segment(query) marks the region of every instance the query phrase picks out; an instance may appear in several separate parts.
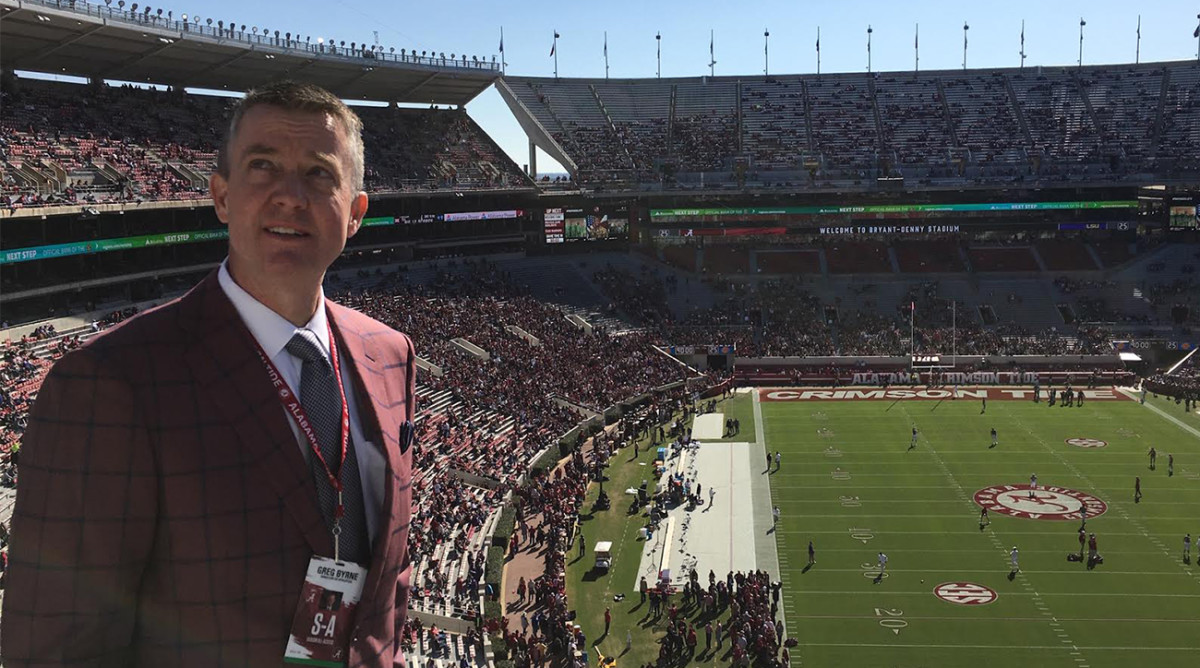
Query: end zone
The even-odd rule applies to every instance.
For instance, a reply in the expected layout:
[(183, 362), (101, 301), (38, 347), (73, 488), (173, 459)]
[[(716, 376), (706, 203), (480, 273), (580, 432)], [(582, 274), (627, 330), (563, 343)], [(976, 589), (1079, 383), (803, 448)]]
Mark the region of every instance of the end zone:
[[(792, 389), (770, 388), (759, 389), (759, 401), (869, 401), (902, 400), (986, 399), (998, 401), (1033, 401), (1034, 391), (1026, 387), (964, 387), (957, 390), (944, 388), (929, 389), (903, 388)], [(1079, 390), (1087, 401), (1131, 401), (1131, 398), (1110, 388)], [(1044, 402), (1048, 390), (1042, 389), (1041, 395)]]

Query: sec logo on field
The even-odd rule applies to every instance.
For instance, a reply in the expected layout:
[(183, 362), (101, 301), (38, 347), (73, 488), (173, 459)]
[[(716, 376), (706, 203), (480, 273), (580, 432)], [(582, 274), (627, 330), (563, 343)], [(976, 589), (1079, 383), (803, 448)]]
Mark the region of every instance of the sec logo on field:
[(1031, 492), (1029, 484), (1011, 485), (998, 485), (978, 490), (974, 496), (974, 501), (991, 512), (1025, 519), (1048, 520), (1078, 520), (1083, 517), (1082, 513), (1086, 508), (1087, 518), (1094, 518), (1107, 512), (1107, 504), (1096, 496), (1068, 488), (1053, 486), (1039, 486)]
[(983, 605), (995, 601), (998, 596), (996, 591), (986, 586), (968, 582), (949, 582), (940, 584), (933, 591), (934, 595), (941, 600), (960, 605)]
[(1108, 445), (1106, 441), (1097, 439), (1087, 438), (1070, 438), (1065, 440), (1066, 443), (1070, 445), (1082, 448), (1102, 448)]

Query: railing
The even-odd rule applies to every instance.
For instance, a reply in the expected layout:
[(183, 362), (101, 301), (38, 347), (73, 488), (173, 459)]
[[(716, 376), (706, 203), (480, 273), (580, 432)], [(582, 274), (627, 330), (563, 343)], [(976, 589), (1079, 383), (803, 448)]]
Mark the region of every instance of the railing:
[(131, 3), (131, 10), (124, 9), (124, 0), (99, 5), (75, 0), (20, 0), (19, 4), (53, 8), (133, 24), (139, 27), (149, 26), (179, 33), (181, 37), (195, 35), (209, 37), (220, 41), (233, 40), (252, 45), (265, 45), (289, 51), (330, 56), (339, 56), (347, 60), (383, 62), (474, 70), (486, 72), (499, 72), (502, 68), (493, 55), (491, 62), (472, 56), (453, 54), (448, 58), (441, 52), (429, 55), (417, 55), (415, 50), (401, 49), (398, 55), (393, 47), (385, 51), (383, 46), (354, 42), (348, 48), (345, 41), (335, 42), (318, 36), (314, 44), (310, 35), (301, 40), (301, 35), (255, 26), (248, 28), (245, 24), (227, 23), (222, 19), (183, 14), (180, 19), (175, 19), (172, 12), (146, 6), (138, 12), (139, 3)]

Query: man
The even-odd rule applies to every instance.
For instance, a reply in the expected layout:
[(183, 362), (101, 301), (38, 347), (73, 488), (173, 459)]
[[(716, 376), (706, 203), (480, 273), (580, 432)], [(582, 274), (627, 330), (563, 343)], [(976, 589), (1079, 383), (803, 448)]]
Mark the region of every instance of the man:
[(1028, 498), (1033, 499), (1037, 495), (1035, 494), (1037, 487), (1037, 478), (1036, 473), (1031, 474), (1030, 483), (1028, 494)]
[(991, 447), (994, 448), (998, 445), (998, 437), (997, 430), (993, 427), (990, 432), (991, 440)]
[(914, 424), (911, 431), (911, 439), (909, 449), (914, 449), (917, 445), (919, 431)]
[(882, 552), (878, 552), (878, 567), (879, 573), (876, 579), (881, 579), (884, 575), (886, 571), (886, 566), (888, 562), (888, 556)]
[(1142, 497), (1142, 493), (1140, 487), (1140, 476), (1135, 477), (1135, 493), (1134, 497), (1135, 503), (1138, 503)]
[(780, 468), (781, 464), (781, 455), (780, 451), (776, 451), (774, 457), (774, 464), (777, 472)]
[(779, 506), (774, 506), (772, 512), (773, 520), (772, 531), (777, 527), (781, 512)]
[(282, 82), (248, 93), (235, 110), (210, 183), (216, 216), (230, 229), (229, 259), (182, 298), (131, 319), (58, 361), (43, 386), (25, 435), (14, 523), (13, 576), (4, 601), (3, 645), (5, 666), (280, 666), (302, 620), (319, 565), (340, 558), (339, 570), (357, 582), (358, 604), (343, 607), (331, 651), (347, 666), (403, 666), (395, 647), (408, 605), (410, 569), (408, 549), (415, 370), (413, 345), (406, 335), (325, 299), (320, 287), (326, 271), (358, 229), (367, 210), (360, 120), (340, 100), (318, 87)]
[(1173, 454), (1169, 453), (1168, 456), (1168, 477), (1173, 477), (1173, 473), (1174, 463)]
[(1157, 453), (1156, 449), (1152, 446), (1149, 450), (1149, 458), (1150, 462), (1149, 467), (1150, 470), (1156, 470), (1156, 465)]
[(1018, 548), (1015, 546), (1013, 546), (1010, 552), (1011, 572), (1015, 574), (1015, 573), (1019, 572), (1019, 557)]
[(1183, 559), (1184, 563), (1190, 563), (1191, 539), (1190, 533), (1184, 535), (1185, 536), (1183, 540)]
[(808, 543), (808, 565), (810, 566), (815, 565), (815, 550), (814, 545), (812, 539)]
[(981, 414), (985, 414), (986, 413), (986, 409), (987, 401), (986, 394), (982, 398), (981, 401)]
[(987, 506), (985, 505), (981, 507), (979, 522), (980, 531), (981, 530), (990, 524), (990, 520)]

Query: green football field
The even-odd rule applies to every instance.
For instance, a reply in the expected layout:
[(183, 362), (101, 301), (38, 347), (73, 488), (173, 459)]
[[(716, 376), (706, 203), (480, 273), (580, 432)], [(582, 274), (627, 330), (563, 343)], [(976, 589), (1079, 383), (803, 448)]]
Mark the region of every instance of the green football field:
[[(1063, 667), (1194, 666), (1200, 659), (1200, 569), (1183, 561), (1183, 535), (1200, 533), (1200, 436), (1133, 401), (1089, 401), (1082, 407), (1048, 407), (1044, 402), (991, 400), (982, 414), (980, 400), (761, 401), (766, 450), (782, 452), (782, 468), (771, 476), (771, 497), (783, 514), (776, 536), (784, 583), (784, 609), (789, 633), (799, 639), (792, 666), (1059, 666)], [(1078, 552), (1079, 508), (1086, 503), (1091, 510), (1086, 529), (1095, 533), (1103, 563), (1091, 568), (1066, 556)], [(1162, 400), (1148, 403), (1196, 430), (1196, 421)], [(990, 524), (981, 528), (976, 493), (989, 489)], [(877, 581), (877, 553), (889, 555), (885, 578)], [(1019, 549), (1020, 572), (1010, 577), (1010, 549)], [(816, 565), (806, 569), (809, 540), (816, 551)], [(1157, 470), (1149, 470), (1149, 447), (1158, 450)], [(1034, 499), (1028, 498), (1031, 473), (1040, 483)], [(1143, 498), (1134, 502), (1134, 483), (1140, 475)], [(909, 449), (912, 426), (920, 430), (917, 447)], [(1167, 453), (1175, 455), (1174, 476), (1168, 476)], [(998, 431), (999, 445), (991, 449), (990, 428)]]

